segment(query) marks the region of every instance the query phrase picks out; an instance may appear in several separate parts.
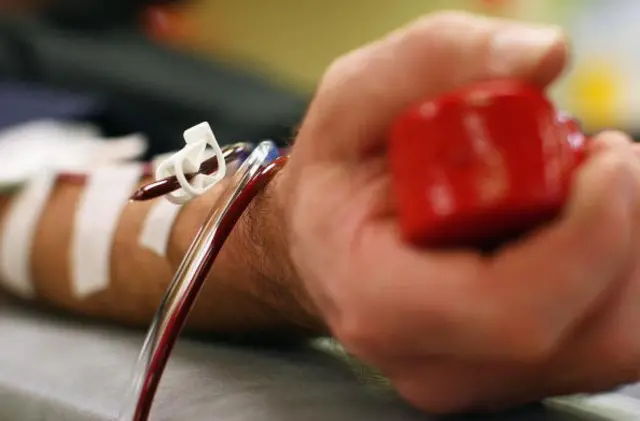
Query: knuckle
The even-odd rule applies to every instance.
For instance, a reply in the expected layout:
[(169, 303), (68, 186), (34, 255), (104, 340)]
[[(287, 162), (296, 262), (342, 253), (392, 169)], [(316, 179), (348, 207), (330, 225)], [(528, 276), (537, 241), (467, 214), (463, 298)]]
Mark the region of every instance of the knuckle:
[(585, 228), (591, 231), (592, 235), (585, 241), (580, 242), (586, 249), (587, 256), (589, 261), (599, 266), (603, 263), (607, 263), (620, 261), (626, 254), (620, 252), (627, 245), (630, 229), (629, 222), (629, 218), (624, 207), (611, 203), (594, 204), (601, 208), (594, 212), (593, 221), (585, 221)]
[(336, 79), (336, 75), (340, 75), (344, 73), (344, 69), (348, 68), (353, 60), (352, 57), (353, 53), (350, 53), (343, 55), (336, 58), (330, 63), (326, 69), (320, 82), (320, 87), (328, 85), (335, 79)]
[(409, 30), (420, 32), (425, 30), (429, 31), (434, 30), (452, 28), (458, 28), (462, 26), (470, 25), (476, 22), (482, 18), (468, 12), (456, 10), (441, 10), (423, 16), (417, 19), (413, 24), (409, 26)]
[(376, 309), (360, 299), (350, 300), (347, 306), (344, 301), (337, 305), (341, 308), (338, 313), (333, 319), (330, 325), (334, 336), (352, 353), (364, 361), (371, 364), (381, 364), (385, 362), (385, 357), (393, 346), (392, 333), (387, 331), (384, 326), (384, 320)]
[(310, 113), (326, 126), (338, 125), (344, 118), (345, 109), (349, 107), (348, 103), (352, 97), (348, 93), (354, 91), (358, 81), (368, 67), (366, 61), (370, 59), (370, 53), (367, 47), (362, 48), (348, 53), (336, 59), (329, 65), (320, 79), (313, 101)]
[[(610, 151), (600, 157), (600, 171), (596, 173), (584, 174), (580, 182), (586, 185), (590, 183), (597, 183), (592, 193), (594, 197), (589, 204), (579, 204), (583, 208), (575, 213), (580, 216), (574, 220), (576, 225), (573, 230), (573, 242), (585, 259), (593, 267), (612, 267), (618, 264), (629, 255), (624, 250), (632, 244), (630, 234), (634, 223), (632, 215), (621, 194), (612, 199), (612, 195), (616, 189), (612, 189), (612, 184), (629, 171), (635, 171), (629, 164), (630, 158), (624, 154)], [(629, 191), (640, 188), (640, 185), (629, 185)], [(596, 178), (606, 179), (609, 181), (599, 182)]]
[(630, 149), (633, 142), (631, 138), (624, 132), (617, 130), (606, 130), (599, 133), (589, 141), (589, 146), (593, 152), (597, 152), (612, 148), (617, 148), (626, 151)]
[(489, 19), (463, 11), (449, 10), (443, 10), (422, 16), (416, 20), (401, 32), (401, 36), (402, 42), (423, 44), (425, 40), (432, 40), (445, 41), (450, 38), (455, 39), (464, 31), (471, 28), (477, 28), (481, 24), (486, 24), (491, 22)]
[(331, 282), (332, 317), (327, 321), (333, 334), (349, 351), (370, 364), (377, 364), (385, 362), (386, 352), (395, 345), (391, 337), (395, 334), (391, 329), (387, 315), (390, 310), (383, 301), (376, 299), (376, 293), (366, 288), (362, 288), (362, 283), (354, 280), (362, 280), (362, 275), (357, 274), (356, 265), (342, 271), (334, 271)]
[(329, 64), (320, 80), (318, 91), (316, 95), (318, 97), (324, 96), (329, 93), (348, 85), (353, 79), (366, 70), (366, 61), (370, 55), (370, 50), (369, 46), (365, 46), (347, 53), (335, 59)]
[(332, 329), (335, 336), (352, 352), (362, 358), (367, 359), (374, 358), (379, 354), (381, 346), (380, 333), (375, 327), (372, 322), (372, 318), (365, 315), (365, 313), (356, 309), (352, 309), (342, 312), (339, 318), (333, 322)]
[[(376, 53), (380, 53), (380, 47), (393, 48), (416, 45), (421, 46), (429, 40), (429, 48), (436, 49), (450, 38), (444, 35), (451, 34), (458, 34), (466, 28), (477, 27), (479, 22), (490, 22), (487, 18), (477, 16), (467, 12), (459, 11), (438, 11), (421, 17), (405, 27), (391, 33), (386, 39), (371, 43), (347, 53), (339, 57), (330, 63), (320, 80), (318, 94), (344, 86), (355, 76), (357, 76), (367, 69), (366, 65)], [(436, 40), (440, 42), (430, 42)]]

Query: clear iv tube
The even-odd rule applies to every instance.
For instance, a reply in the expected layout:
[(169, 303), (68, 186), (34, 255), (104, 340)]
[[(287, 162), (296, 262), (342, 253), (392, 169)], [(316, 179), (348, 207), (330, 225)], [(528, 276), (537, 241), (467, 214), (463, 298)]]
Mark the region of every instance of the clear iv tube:
[(286, 157), (279, 157), (279, 150), (273, 142), (265, 141), (258, 145), (235, 173), (231, 176), (229, 185), (218, 201), (218, 205), (211, 212), (190, 246), (153, 319), (137, 361), (131, 385), (118, 421), (145, 421), (148, 417), (151, 405), (159, 382), (174, 344), (183, 326), (214, 260), (232, 228), (255, 195), (270, 180), (273, 175), (286, 161)]

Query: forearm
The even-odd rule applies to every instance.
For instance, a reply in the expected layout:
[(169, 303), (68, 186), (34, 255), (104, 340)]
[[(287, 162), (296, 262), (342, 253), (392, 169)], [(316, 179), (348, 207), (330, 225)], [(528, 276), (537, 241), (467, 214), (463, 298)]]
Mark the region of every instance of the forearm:
[[(52, 194), (39, 223), (31, 260), (32, 275), (37, 300), (82, 314), (134, 325), (145, 325), (149, 323), (154, 312), (197, 231), (213, 207), (224, 185), (219, 186), (184, 206), (174, 223), (167, 250), (167, 256), (163, 257), (142, 246), (138, 240), (146, 218), (155, 201), (130, 203), (122, 210), (111, 251), (110, 283), (106, 289), (86, 297), (74, 296), (71, 282), (72, 262), (70, 255), (75, 216), (84, 185), (60, 181)], [(188, 322), (188, 330), (196, 331), (235, 332), (280, 329), (307, 329), (313, 332), (320, 329), (314, 310), (289, 263), (286, 247), (278, 231), (279, 215), (277, 200), (270, 192), (272, 184), (249, 207), (226, 242), (211, 271)], [(2, 208), (5, 214), (11, 199), (5, 197)]]

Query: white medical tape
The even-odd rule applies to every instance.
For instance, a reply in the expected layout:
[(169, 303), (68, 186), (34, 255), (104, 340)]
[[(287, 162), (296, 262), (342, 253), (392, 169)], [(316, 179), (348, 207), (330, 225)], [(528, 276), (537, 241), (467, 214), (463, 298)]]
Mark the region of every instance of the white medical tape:
[(2, 243), (0, 257), (1, 282), (9, 291), (26, 299), (31, 298), (35, 295), (34, 283), (31, 272), (31, 260), (33, 245), (40, 220), (56, 182), (55, 173), (45, 172), (34, 177), (22, 187), (13, 200), (8, 210), (3, 223)]
[(158, 198), (152, 206), (145, 220), (139, 239), (139, 244), (162, 257), (166, 256), (170, 238), (175, 221), (183, 206), (171, 203), (163, 198)]
[(81, 198), (75, 216), (71, 255), (72, 279), (72, 291), (77, 297), (82, 298), (103, 290), (108, 287), (110, 280), (111, 252), (115, 235), (121, 214), (129, 200), (130, 196), (139, 182), (143, 173), (143, 166), (138, 163), (99, 167), (90, 172)]
[(103, 165), (112, 164), (116, 162), (131, 161), (140, 159), (142, 155), (146, 152), (148, 146), (148, 142), (146, 137), (140, 134), (133, 134), (117, 138), (101, 139), (96, 142), (94, 155), (90, 164), (97, 165)]

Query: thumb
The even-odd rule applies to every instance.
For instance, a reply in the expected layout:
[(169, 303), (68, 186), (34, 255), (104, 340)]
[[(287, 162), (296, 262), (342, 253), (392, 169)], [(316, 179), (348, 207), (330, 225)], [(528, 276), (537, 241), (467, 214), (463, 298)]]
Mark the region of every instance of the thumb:
[[(386, 139), (386, 131), (399, 113), (412, 103), (429, 98), (474, 81), (501, 78), (519, 78), (544, 87), (560, 74), (567, 62), (567, 43), (563, 32), (555, 27), (533, 25), (483, 17), (459, 12), (441, 12), (429, 15), (383, 39), (355, 51), (337, 60), (325, 74), (298, 138), (300, 154), (309, 154), (309, 159), (351, 159), (384, 146), (380, 139)], [(323, 139), (306, 141), (306, 137)]]

